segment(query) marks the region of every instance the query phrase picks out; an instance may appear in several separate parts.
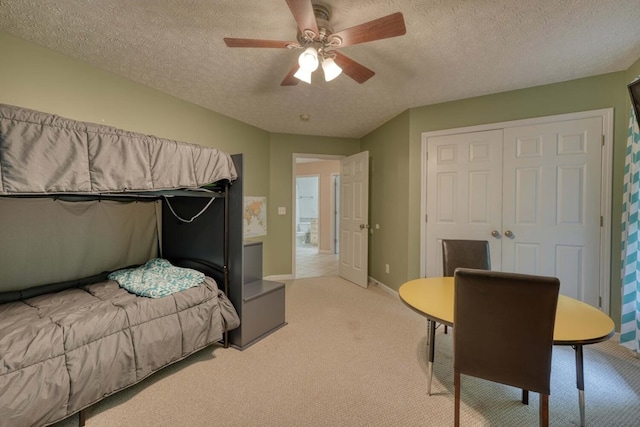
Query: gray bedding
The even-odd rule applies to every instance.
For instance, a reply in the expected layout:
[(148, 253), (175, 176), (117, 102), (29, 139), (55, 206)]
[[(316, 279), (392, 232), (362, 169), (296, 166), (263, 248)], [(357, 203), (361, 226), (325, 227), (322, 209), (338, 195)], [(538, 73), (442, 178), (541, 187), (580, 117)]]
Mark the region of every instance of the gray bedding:
[(136, 296), (119, 287), (117, 283), (111, 280), (0, 305), (0, 426), (19, 426), (46, 425), (64, 418), (115, 392), (138, 382), (159, 369), (221, 339), (225, 331), (239, 326), (239, 319), (229, 300), (218, 288), (214, 280), (208, 277), (201, 285), (157, 299)]
[(107, 126), (63, 118), (55, 115), (4, 104), (0, 104), (0, 195), (39, 195), (69, 193), (78, 194), (92, 194), (152, 191), (181, 188), (195, 188), (224, 179), (235, 180), (238, 175), (230, 155), (216, 149), (123, 130)]

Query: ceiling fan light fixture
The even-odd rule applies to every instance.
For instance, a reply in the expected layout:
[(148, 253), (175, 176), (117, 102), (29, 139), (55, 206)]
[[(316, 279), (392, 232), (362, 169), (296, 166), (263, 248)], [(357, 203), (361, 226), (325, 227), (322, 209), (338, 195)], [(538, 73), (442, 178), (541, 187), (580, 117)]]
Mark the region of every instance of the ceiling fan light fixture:
[(305, 70), (302, 65), (294, 75), (294, 77), (306, 83), (311, 84), (311, 77), (312, 71)]
[(318, 68), (319, 63), (317, 50), (313, 47), (307, 47), (302, 53), (299, 57), (298, 62), (300, 66), (300, 69), (304, 69), (310, 73), (314, 71)]
[(324, 71), (325, 81), (328, 82), (338, 77), (342, 72), (342, 68), (336, 64), (333, 58), (325, 58), (322, 63), (323, 73)]

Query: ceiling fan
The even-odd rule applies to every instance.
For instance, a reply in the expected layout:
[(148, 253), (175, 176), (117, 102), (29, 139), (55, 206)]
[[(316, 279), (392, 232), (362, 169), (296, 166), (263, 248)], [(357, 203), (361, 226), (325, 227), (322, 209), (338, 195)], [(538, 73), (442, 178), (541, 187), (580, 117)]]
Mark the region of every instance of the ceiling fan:
[(285, 86), (297, 85), (300, 80), (311, 83), (311, 74), (321, 63), (326, 81), (330, 81), (343, 72), (358, 83), (363, 83), (375, 75), (373, 71), (337, 51), (338, 48), (403, 35), (407, 32), (402, 13), (398, 12), (334, 33), (329, 23), (330, 17), (330, 10), (328, 6), (308, 0), (286, 0), (298, 27), (297, 41), (287, 41), (235, 38), (223, 38), (228, 47), (280, 48), (297, 49), (304, 49), (298, 60), (298, 64), (294, 65), (280, 85)]

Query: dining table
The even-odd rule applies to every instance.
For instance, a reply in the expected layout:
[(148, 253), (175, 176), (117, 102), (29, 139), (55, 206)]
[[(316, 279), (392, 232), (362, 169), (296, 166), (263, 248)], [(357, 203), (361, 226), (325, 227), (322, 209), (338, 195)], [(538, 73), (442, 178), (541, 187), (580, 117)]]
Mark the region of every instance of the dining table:
[[(580, 425), (585, 426), (584, 368), (583, 363), (583, 346), (604, 341), (613, 336), (615, 332), (615, 326), (613, 321), (607, 314), (592, 306), (576, 299), (560, 294), (557, 305), (553, 341), (554, 345), (570, 346), (575, 350), (576, 378), (579, 399)], [(399, 287), (399, 298), (412, 310), (427, 318), (428, 322), (428, 368), (427, 393), (431, 395), (431, 387), (435, 349), (436, 324), (443, 324), (454, 328), (454, 277), (428, 277), (408, 281)]]

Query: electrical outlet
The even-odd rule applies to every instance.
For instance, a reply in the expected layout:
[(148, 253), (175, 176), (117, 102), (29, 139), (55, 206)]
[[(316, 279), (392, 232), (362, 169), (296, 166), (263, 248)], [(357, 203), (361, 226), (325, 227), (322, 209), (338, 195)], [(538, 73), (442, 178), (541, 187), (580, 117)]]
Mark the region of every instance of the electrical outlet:
[(385, 264), (385, 273), (388, 273), (386, 274), (390, 273), (390, 269), (389, 264)]

